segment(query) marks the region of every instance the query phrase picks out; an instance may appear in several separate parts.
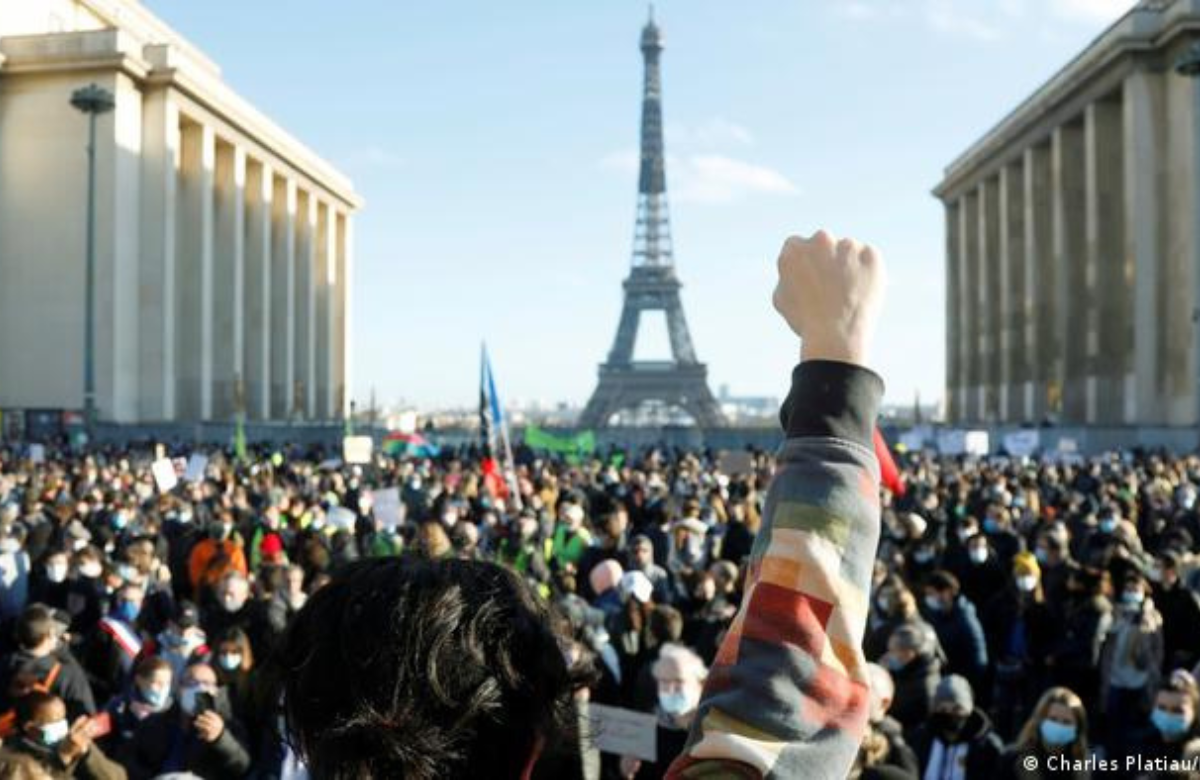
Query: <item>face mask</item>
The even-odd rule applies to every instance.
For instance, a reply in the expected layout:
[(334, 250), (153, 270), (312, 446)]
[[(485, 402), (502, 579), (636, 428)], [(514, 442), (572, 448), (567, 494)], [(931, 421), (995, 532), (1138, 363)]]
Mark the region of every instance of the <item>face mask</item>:
[(1075, 741), (1077, 734), (1077, 726), (1064, 724), (1048, 719), (1043, 719), (1039, 726), (1039, 732), (1042, 740), (1047, 746), (1058, 747), (1070, 744)]
[(112, 610), (112, 615), (116, 618), (124, 622), (132, 624), (136, 621), (140, 611), (140, 606), (128, 600), (120, 600)]
[(239, 654), (220, 654), (218, 657), (218, 663), (221, 668), (227, 671), (232, 671), (240, 668), (242, 664), (242, 656)]
[(165, 708), (168, 698), (167, 691), (156, 689), (146, 689), (138, 688), (138, 694), (142, 701), (151, 706), (155, 711), (159, 711)]
[(914, 552), (913, 557), (915, 562), (923, 564), (933, 561), (934, 555), (933, 551), (922, 549)]
[(907, 663), (896, 657), (891, 655), (887, 655), (882, 658), (887, 669), (893, 672), (899, 672), (907, 666)]
[(1121, 596), (1122, 603), (1128, 606), (1140, 606), (1144, 600), (1144, 593), (1140, 591), (1124, 591)]
[(1038, 581), (1038, 577), (1035, 575), (1023, 575), (1016, 578), (1016, 584), (1019, 590), (1026, 593), (1032, 592), (1036, 588)]
[(969, 556), (971, 561), (976, 564), (982, 564), (986, 562), (988, 558), (988, 549), (985, 547), (972, 547), (969, 551)]
[(118, 530), (122, 530), (128, 525), (128, 517), (123, 513), (118, 512), (113, 514), (111, 517), (111, 523), (114, 529)]
[(21, 549), (21, 545), (19, 541), (11, 537), (0, 539), (0, 553), (15, 553)]
[(61, 583), (66, 580), (68, 569), (67, 565), (63, 564), (54, 564), (46, 566), (46, 575), (48, 580), (52, 583)]
[(660, 707), (666, 714), (674, 716), (682, 715), (691, 710), (694, 706), (687, 694), (681, 691), (670, 693), (664, 693), (660, 691), (658, 697)]
[(891, 599), (883, 596), (876, 598), (876, 605), (880, 611), (886, 613), (890, 611), (891, 607)]
[(222, 598), (221, 603), (224, 610), (231, 613), (236, 612), (241, 609), (245, 602), (245, 599), (239, 599), (231, 595), (227, 595)]
[(966, 542), (977, 530), (973, 528), (960, 528), (957, 532), (957, 536), (961, 542)]
[(984, 520), (983, 527), (985, 532), (989, 534), (993, 534), (1000, 530), (999, 522), (993, 518), (989, 517)]
[(102, 567), (98, 562), (90, 561), (88, 563), (82, 564), (79, 568), (79, 574), (85, 578), (92, 579), (100, 577), (102, 573)]
[(1185, 734), (1188, 730), (1190, 725), (1184, 715), (1170, 712), (1156, 707), (1151, 714), (1151, 722), (1160, 733), (1166, 738), (1177, 738)]
[(120, 564), (118, 567), (117, 572), (121, 579), (127, 582), (130, 582), (136, 579), (138, 575), (137, 569), (133, 566), (129, 564)]
[(40, 726), (39, 736), (43, 745), (50, 747), (57, 745), (67, 738), (69, 731), (69, 726), (65, 719)]
[(1049, 555), (1045, 548), (1038, 547), (1035, 551), (1035, 557), (1039, 564), (1044, 565), (1048, 563)]
[(1099, 528), (1103, 533), (1110, 534), (1115, 530), (1116, 524), (1116, 520), (1113, 518), (1104, 518), (1099, 521)]
[(939, 597), (930, 595), (931, 596), (925, 596), (924, 601), (925, 604), (928, 609), (934, 612), (940, 612), (944, 611), (943, 601)]

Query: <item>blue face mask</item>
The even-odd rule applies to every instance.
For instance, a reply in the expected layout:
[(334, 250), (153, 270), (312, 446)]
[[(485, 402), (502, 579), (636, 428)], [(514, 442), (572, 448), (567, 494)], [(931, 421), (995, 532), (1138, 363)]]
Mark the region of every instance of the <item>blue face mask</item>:
[(138, 687), (138, 696), (147, 704), (157, 711), (164, 709), (168, 699), (168, 694), (166, 690), (152, 689), (145, 689)]
[(1140, 606), (1144, 600), (1144, 593), (1141, 591), (1124, 591), (1121, 595), (1121, 599), (1122, 603), (1128, 606)]
[(989, 534), (993, 534), (1000, 530), (1000, 525), (998, 521), (991, 517), (986, 517), (983, 523), (984, 531)]
[(1151, 714), (1151, 722), (1165, 738), (1171, 739), (1183, 736), (1188, 730), (1190, 726), (1184, 715), (1170, 712), (1156, 707)]
[(124, 600), (119, 600), (112, 611), (112, 616), (121, 621), (131, 624), (136, 621), (140, 612), (140, 606), (130, 601)]
[(664, 693), (660, 691), (658, 695), (659, 705), (663, 712), (669, 715), (676, 716), (682, 715), (692, 709), (692, 705), (687, 695), (681, 691), (669, 693)]
[(935, 596), (926, 596), (924, 600), (926, 607), (931, 611), (939, 613), (945, 611), (945, 608), (941, 599)]
[(1064, 724), (1048, 719), (1043, 719), (1040, 724), (1039, 730), (1042, 741), (1048, 746), (1059, 747), (1073, 743), (1077, 736), (1077, 726)]
[(907, 665), (903, 660), (891, 655), (886, 655), (883, 660), (885, 668), (893, 672), (899, 672)]
[(128, 518), (124, 513), (118, 512), (111, 515), (111, 523), (115, 530), (122, 530), (128, 525)]
[(1110, 534), (1116, 529), (1116, 522), (1115, 518), (1107, 517), (1099, 520), (1099, 528), (1103, 533)]
[(1047, 564), (1049, 556), (1045, 548), (1039, 547), (1035, 549), (1035, 557), (1040, 564)]

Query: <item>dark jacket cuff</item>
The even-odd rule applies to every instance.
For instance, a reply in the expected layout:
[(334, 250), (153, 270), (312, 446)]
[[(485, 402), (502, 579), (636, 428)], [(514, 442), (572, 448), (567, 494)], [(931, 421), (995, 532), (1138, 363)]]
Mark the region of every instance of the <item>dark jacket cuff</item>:
[(861, 366), (835, 361), (811, 360), (802, 362), (793, 370), (791, 390), (781, 410), (781, 422), (788, 438), (809, 437), (832, 437), (848, 440), (872, 449), (874, 429), (884, 388), (883, 380), (872, 371)]

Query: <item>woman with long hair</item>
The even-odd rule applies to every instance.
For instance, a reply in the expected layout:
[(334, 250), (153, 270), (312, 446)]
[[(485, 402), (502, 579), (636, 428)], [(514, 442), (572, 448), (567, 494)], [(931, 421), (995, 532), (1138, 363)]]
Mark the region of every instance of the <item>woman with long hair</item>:
[(1081, 698), (1067, 688), (1056, 687), (1048, 690), (1043, 694), (1013, 745), (1002, 755), (993, 780), (1039, 780), (1043, 778), (1055, 778), (1059, 780), (1084, 780), (1092, 776), (1085, 763), (1089, 753), (1087, 739), (1087, 714)]

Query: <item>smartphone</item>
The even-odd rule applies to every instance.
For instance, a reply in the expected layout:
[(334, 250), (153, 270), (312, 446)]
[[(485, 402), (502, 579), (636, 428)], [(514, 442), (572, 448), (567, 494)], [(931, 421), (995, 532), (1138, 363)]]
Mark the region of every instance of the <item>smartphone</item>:
[(204, 691), (200, 691), (196, 696), (196, 716), (206, 712), (215, 710), (215, 699), (212, 693)]
[(89, 721), (89, 733), (92, 739), (96, 739), (104, 737), (111, 733), (113, 727), (111, 714), (107, 711), (103, 711), (91, 717)]

